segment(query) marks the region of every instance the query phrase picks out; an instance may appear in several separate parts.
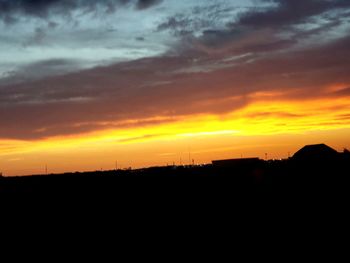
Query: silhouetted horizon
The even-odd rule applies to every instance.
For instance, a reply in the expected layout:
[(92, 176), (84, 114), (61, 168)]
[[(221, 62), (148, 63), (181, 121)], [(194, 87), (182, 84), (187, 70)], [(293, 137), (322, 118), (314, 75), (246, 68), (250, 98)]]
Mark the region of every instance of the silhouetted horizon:
[(144, 193), (153, 190), (166, 191), (159, 189), (165, 186), (173, 191), (177, 188), (189, 187), (205, 186), (206, 191), (223, 191), (229, 196), (236, 191), (249, 190), (284, 190), (303, 189), (309, 187), (345, 187), (349, 184), (350, 164), (350, 151), (338, 152), (323, 144), (305, 146), (288, 159), (276, 160), (264, 160), (257, 158), (245, 158), (221, 160), (214, 160), (211, 164), (199, 165), (176, 165), (153, 167), (138, 169), (115, 170), (107, 171), (79, 172), (60, 174), (38, 175), (15, 177), (0, 177), (0, 193), (17, 194), (27, 193), (32, 194), (112, 194), (119, 194), (137, 190)]
[[(201, 167), (211, 165), (217, 166), (228, 167), (238, 165), (248, 165), (264, 162), (279, 161), (293, 160), (304, 161), (323, 161), (332, 160), (339, 157), (341, 155), (348, 156), (349, 152), (345, 147), (343, 152), (338, 152), (324, 143), (320, 143), (318, 144), (306, 145), (294, 153), (292, 157), (276, 159), (262, 159), (258, 157), (246, 157), (234, 158), (219, 160), (213, 160), (209, 163), (195, 164), (193, 159), (191, 164), (176, 164), (175, 162), (172, 164), (142, 167), (138, 168), (126, 167), (128, 168), (104, 169), (88, 171), (75, 171), (60, 173), (48, 173), (46, 165), (46, 172), (40, 174), (18, 175), (12, 175), (11, 177), (45, 176), (54, 175), (77, 174), (104, 173), (108, 173), (116, 171), (142, 171), (148, 169), (171, 167), (173, 168), (176, 167)], [(0, 177), (7, 176), (2, 172), (0, 171)]]

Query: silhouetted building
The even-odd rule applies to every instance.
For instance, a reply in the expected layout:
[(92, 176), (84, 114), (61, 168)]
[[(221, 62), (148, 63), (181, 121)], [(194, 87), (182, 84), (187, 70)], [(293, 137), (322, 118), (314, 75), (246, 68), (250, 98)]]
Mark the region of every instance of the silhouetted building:
[(343, 153), (340, 155), (342, 155), (342, 159), (348, 161), (350, 160), (350, 151), (346, 149), (344, 149)]
[(212, 161), (213, 166), (225, 168), (242, 167), (253, 167), (258, 165), (263, 161), (258, 158), (243, 158), (239, 159), (234, 159), (220, 160), (216, 160)]
[(330, 160), (334, 160), (339, 157), (339, 153), (337, 151), (330, 147), (324, 144), (317, 144), (315, 145), (309, 145), (305, 146), (294, 154), (293, 156), (293, 160), (302, 161), (315, 161)]

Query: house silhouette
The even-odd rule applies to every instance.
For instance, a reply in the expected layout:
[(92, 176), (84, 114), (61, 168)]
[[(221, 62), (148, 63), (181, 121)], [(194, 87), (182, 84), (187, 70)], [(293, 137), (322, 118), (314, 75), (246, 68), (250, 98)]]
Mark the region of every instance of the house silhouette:
[(339, 157), (339, 153), (337, 151), (330, 147), (325, 144), (316, 144), (314, 145), (307, 145), (302, 148), (293, 155), (293, 160), (302, 161), (323, 161), (334, 160)]

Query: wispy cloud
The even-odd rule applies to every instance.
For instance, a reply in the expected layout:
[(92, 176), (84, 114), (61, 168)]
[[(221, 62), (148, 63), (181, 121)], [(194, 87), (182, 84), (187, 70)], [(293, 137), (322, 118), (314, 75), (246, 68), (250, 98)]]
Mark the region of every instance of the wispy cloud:
[[(254, 94), (261, 93), (283, 94), (278, 97), (290, 100), (349, 97), (350, 78), (348, 72), (350, 65), (350, 23), (347, 15), (350, 11), (350, 2), (342, 0), (278, 1), (258, 1), (255, 7), (245, 1), (212, 1), (178, 3), (165, 1), (46, 1), (30, 1), (0, 1), (0, 17), (18, 20), (12, 27), (19, 32), (0, 32), (0, 45), (9, 49), (0, 48), (0, 75), (0, 138), (31, 139), (82, 133), (107, 128), (121, 129), (127, 127), (128, 120), (140, 120), (134, 126), (144, 126), (150, 120), (160, 116), (162, 120), (154, 125), (202, 114), (227, 114), (255, 104)], [(294, 118), (303, 117), (293, 113), (261, 111), (250, 118), (277, 117)], [(79, 10), (79, 25), (62, 24), (62, 15), (68, 10), (75, 19)], [(338, 83), (344, 84), (344, 89), (329, 93), (329, 87)], [(93, 12), (107, 12), (106, 17), (93, 16)], [(29, 21), (27, 26), (20, 22), (24, 15)], [(40, 20), (39, 26), (32, 23), (31, 18)], [(125, 12), (114, 15), (122, 7)], [(93, 20), (87, 20), (86, 11)]]
[(31, 1), (25, 0), (0, 0), (0, 18), (2, 18), (5, 23), (14, 23), (18, 21), (17, 16), (23, 16), (36, 17), (46, 19), (53, 15), (72, 16), (74, 11), (78, 10), (82, 13), (91, 13), (102, 12), (106, 14), (113, 13), (119, 7), (125, 5), (134, 5), (136, 9), (141, 10), (149, 8), (162, 2), (162, 0), (101, 0), (97, 1), (93, 0), (77, 0), (73, 1), (69, 0), (48, 0), (44, 1), (40, 0), (35, 0)]

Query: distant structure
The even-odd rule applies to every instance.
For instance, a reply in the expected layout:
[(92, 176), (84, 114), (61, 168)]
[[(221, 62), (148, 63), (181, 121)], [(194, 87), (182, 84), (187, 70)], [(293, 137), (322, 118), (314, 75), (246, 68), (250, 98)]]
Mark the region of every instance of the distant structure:
[(314, 145), (309, 145), (305, 146), (294, 154), (292, 158), (293, 160), (302, 161), (316, 161), (329, 160), (333, 160), (339, 157), (339, 153), (337, 151), (330, 147), (324, 144), (316, 144)]
[(345, 148), (343, 151), (342, 156), (342, 157), (344, 160), (348, 160), (349, 162), (350, 158), (350, 151), (349, 150)]
[(249, 167), (250, 166), (254, 166), (261, 163), (261, 160), (258, 158), (241, 158), (239, 159), (234, 159), (220, 160), (216, 160), (212, 161), (213, 166), (224, 168), (241, 167), (245, 166)]

